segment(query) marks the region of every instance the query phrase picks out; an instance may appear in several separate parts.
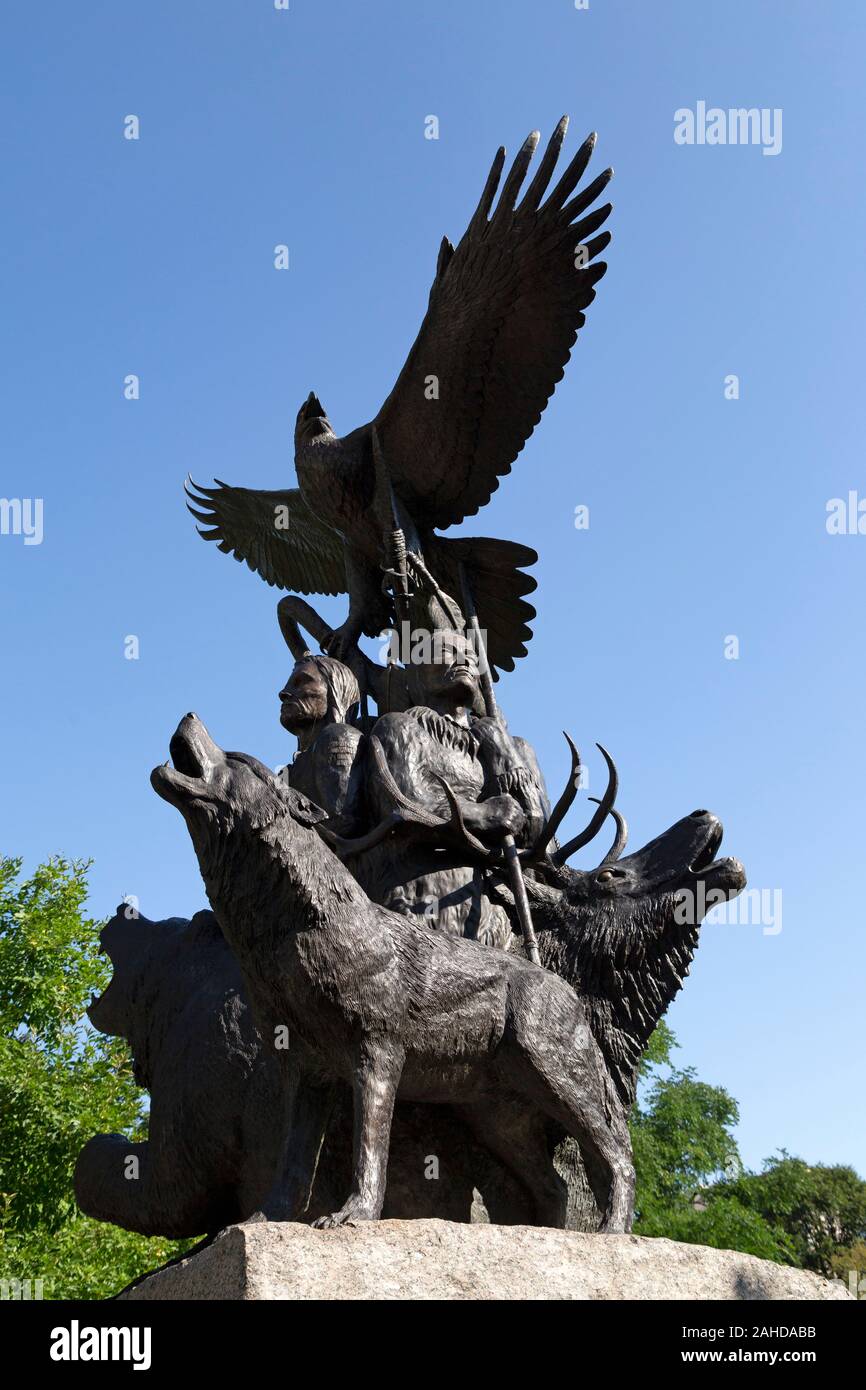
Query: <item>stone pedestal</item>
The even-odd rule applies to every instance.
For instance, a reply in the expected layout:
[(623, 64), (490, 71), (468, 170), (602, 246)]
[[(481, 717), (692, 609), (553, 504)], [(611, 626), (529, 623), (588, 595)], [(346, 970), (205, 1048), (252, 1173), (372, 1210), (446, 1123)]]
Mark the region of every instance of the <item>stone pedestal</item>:
[(206, 1247), (181, 1262), (151, 1274), (119, 1297), (131, 1300), (675, 1300), (818, 1300), (851, 1298), (843, 1284), (737, 1252), (627, 1235), (607, 1236), (524, 1226), (472, 1225), (435, 1220), (385, 1221), (324, 1232), (291, 1223), (258, 1223), (229, 1227)]

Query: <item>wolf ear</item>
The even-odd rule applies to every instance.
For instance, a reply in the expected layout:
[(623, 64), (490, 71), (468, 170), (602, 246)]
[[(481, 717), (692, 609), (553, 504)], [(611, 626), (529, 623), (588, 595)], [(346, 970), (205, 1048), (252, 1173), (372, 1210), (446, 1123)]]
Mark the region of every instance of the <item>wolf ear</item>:
[(287, 805), (292, 816), (297, 822), (307, 827), (312, 827), (327, 819), (327, 812), (296, 790), (287, 786), (283, 783), (279, 783), (280, 794)]

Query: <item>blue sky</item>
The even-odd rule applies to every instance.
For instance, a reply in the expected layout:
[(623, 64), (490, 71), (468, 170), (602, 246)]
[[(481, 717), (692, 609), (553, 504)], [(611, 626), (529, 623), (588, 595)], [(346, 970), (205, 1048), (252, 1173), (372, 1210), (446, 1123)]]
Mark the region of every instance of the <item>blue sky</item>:
[[(595, 0), (582, 12), (569, 0), (438, 0), (435, 5), (296, 0), (282, 13), (268, 0), (66, 4), (6, 5), (0, 102), (3, 184), (2, 496), (44, 499), (43, 544), (1, 534), (3, 774), (0, 847), (32, 864), (53, 852), (93, 858), (91, 911), (100, 917), (131, 893), (149, 916), (192, 913), (204, 898), (182, 821), (151, 792), (148, 777), (181, 714), (195, 708), (219, 740), (276, 764), (291, 756), (275, 698), (290, 664), (275, 622), (276, 591), (199, 539), (181, 497), (184, 474), (272, 488), (292, 481), (292, 426), (299, 403), (315, 388), (341, 433), (372, 417), (389, 390), (422, 317), (441, 235), (461, 235), (498, 143), (514, 152), (528, 131), (572, 115), (568, 150), (597, 128), (595, 171), (614, 164), (611, 264), (565, 376), (537, 431), (486, 511), (463, 530), (520, 539), (538, 549), (538, 618), (529, 657), (498, 688), (511, 728), (533, 741), (557, 793), (568, 768), (563, 726), (589, 754), (598, 739), (616, 755), (634, 848), (698, 805), (715, 810), (754, 887), (782, 894), (782, 931), (768, 935), (760, 923), (707, 926), (689, 983), (669, 1014), (687, 1062), (740, 1100), (742, 1153), (752, 1165), (782, 1146), (810, 1160), (866, 1164), (862, 1076), (864, 774), (862, 605), (866, 535), (827, 535), (827, 500), (866, 490), (863, 448), (864, 197), (860, 158), (866, 11), (847, 3)], [(675, 144), (674, 112), (697, 105), (782, 109), (783, 149)], [(273, 269), (275, 244), (290, 246), (290, 270)], [(140, 375), (140, 400), (123, 399), (126, 374)], [(126, 115), (140, 116), (140, 140), (122, 138)], [(590, 507), (589, 530), (574, 529), (575, 506)], [(740, 399), (724, 399), (727, 375), (740, 377)], [(440, 118), (439, 140), (423, 138), (429, 114)], [(140, 659), (124, 659), (126, 636), (139, 638)], [(739, 659), (725, 659), (727, 636), (739, 638)], [(343, 605), (323, 600), (321, 610), (337, 622)]]

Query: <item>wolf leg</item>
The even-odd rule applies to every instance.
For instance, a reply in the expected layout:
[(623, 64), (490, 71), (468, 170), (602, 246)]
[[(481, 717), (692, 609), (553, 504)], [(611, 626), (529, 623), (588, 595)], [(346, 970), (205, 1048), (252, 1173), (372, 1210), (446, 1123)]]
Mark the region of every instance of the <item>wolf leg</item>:
[[(490, 1101), (478, 1105), (466, 1106), (463, 1111), (466, 1121), (478, 1140), (518, 1181), (531, 1198), (534, 1210), (535, 1224), (564, 1230), (567, 1210), (567, 1187), (554, 1168), (547, 1140), (545, 1119), (536, 1111), (527, 1110), (511, 1102)], [(494, 1209), (488, 1204), (491, 1220), (495, 1223)], [(487, 1203), (487, 1195), (482, 1187), (481, 1195)]]
[(608, 1115), (592, 1103), (580, 1108), (580, 1130), (569, 1126), (569, 1131), (579, 1146), (588, 1182), (602, 1215), (599, 1233), (628, 1233), (632, 1225), (635, 1178), (627, 1126), (619, 1117)]
[(565, 1026), (559, 1039), (550, 1024), (555, 1021), (555, 1014), (547, 1019), (546, 1036), (536, 1039), (533, 1028), (522, 1028), (518, 1041), (528, 1071), (524, 1073), (529, 1097), (551, 1118), (557, 1121), (579, 1144), (592, 1190), (604, 1215), (600, 1230), (604, 1232), (624, 1232), (630, 1229), (633, 1208), (634, 1174), (628, 1129), (621, 1106), (599, 1050), (587, 1026), (565, 1016)]
[(627, 1127), (620, 1123), (592, 1098), (576, 1095), (564, 1096), (567, 1086), (558, 1085), (548, 1089), (547, 1096), (534, 1097), (550, 1117), (556, 1120), (579, 1145), (588, 1179), (597, 1203), (604, 1214), (599, 1230), (606, 1233), (626, 1232), (630, 1230), (633, 1213), (634, 1173)]
[(295, 1080), (287, 1125), (287, 1135), (280, 1168), (273, 1185), (261, 1208), (248, 1220), (302, 1221), (308, 1208), (325, 1131), (336, 1097), (336, 1084), (315, 1085), (302, 1075)]
[(397, 1089), (404, 1064), (404, 1053), (396, 1043), (363, 1046), (353, 1081), (354, 1109), (354, 1155), (352, 1191), (339, 1212), (318, 1219), (312, 1224), (319, 1229), (327, 1229), (356, 1221), (380, 1219), (385, 1193), (391, 1124)]

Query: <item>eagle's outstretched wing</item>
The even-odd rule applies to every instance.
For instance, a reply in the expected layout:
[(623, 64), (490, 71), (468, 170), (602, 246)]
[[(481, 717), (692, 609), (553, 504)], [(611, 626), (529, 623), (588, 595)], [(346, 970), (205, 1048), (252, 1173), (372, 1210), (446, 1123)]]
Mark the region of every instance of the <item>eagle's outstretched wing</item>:
[(205, 525), (197, 529), (204, 538), (217, 541), (219, 549), (246, 563), (271, 585), (301, 593), (339, 594), (346, 591), (347, 586), (342, 538), (311, 512), (298, 489), (266, 491), (229, 486), (217, 480), (217, 488), (203, 487), (190, 481), (190, 486), (185, 485), (190, 513)]
[(536, 589), (536, 580), (523, 568), (535, 563), (538, 557), (535, 551), (519, 543), (481, 537), (449, 537), (429, 535), (424, 539), (424, 552), (431, 571), (446, 593), (460, 600), (462, 589), (460, 567), (465, 567), (474, 599), (490, 665), (497, 670), (512, 671), (516, 659), (526, 655), (526, 645), (532, 638), (530, 623), (535, 616), (535, 609), (525, 598)]
[(575, 197), (571, 196), (590, 159), (596, 136), (585, 142), (542, 204), (568, 126), (563, 116), (519, 205), (516, 200), (540, 136), (533, 131), (518, 153), (490, 217), (505, 158), (505, 148), (499, 149), (475, 214), (456, 250), (444, 238), (424, 322), (393, 390), (375, 421), (395, 489), (421, 528), (453, 525), (484, 506), (531, 434), (560, 378), (606, 263), (592, 261), (609, 242), (609, 233), (595, 234), (611, 211), (609, 203), (575, 222), (601, 194), (613, 171), (607, 169)]

